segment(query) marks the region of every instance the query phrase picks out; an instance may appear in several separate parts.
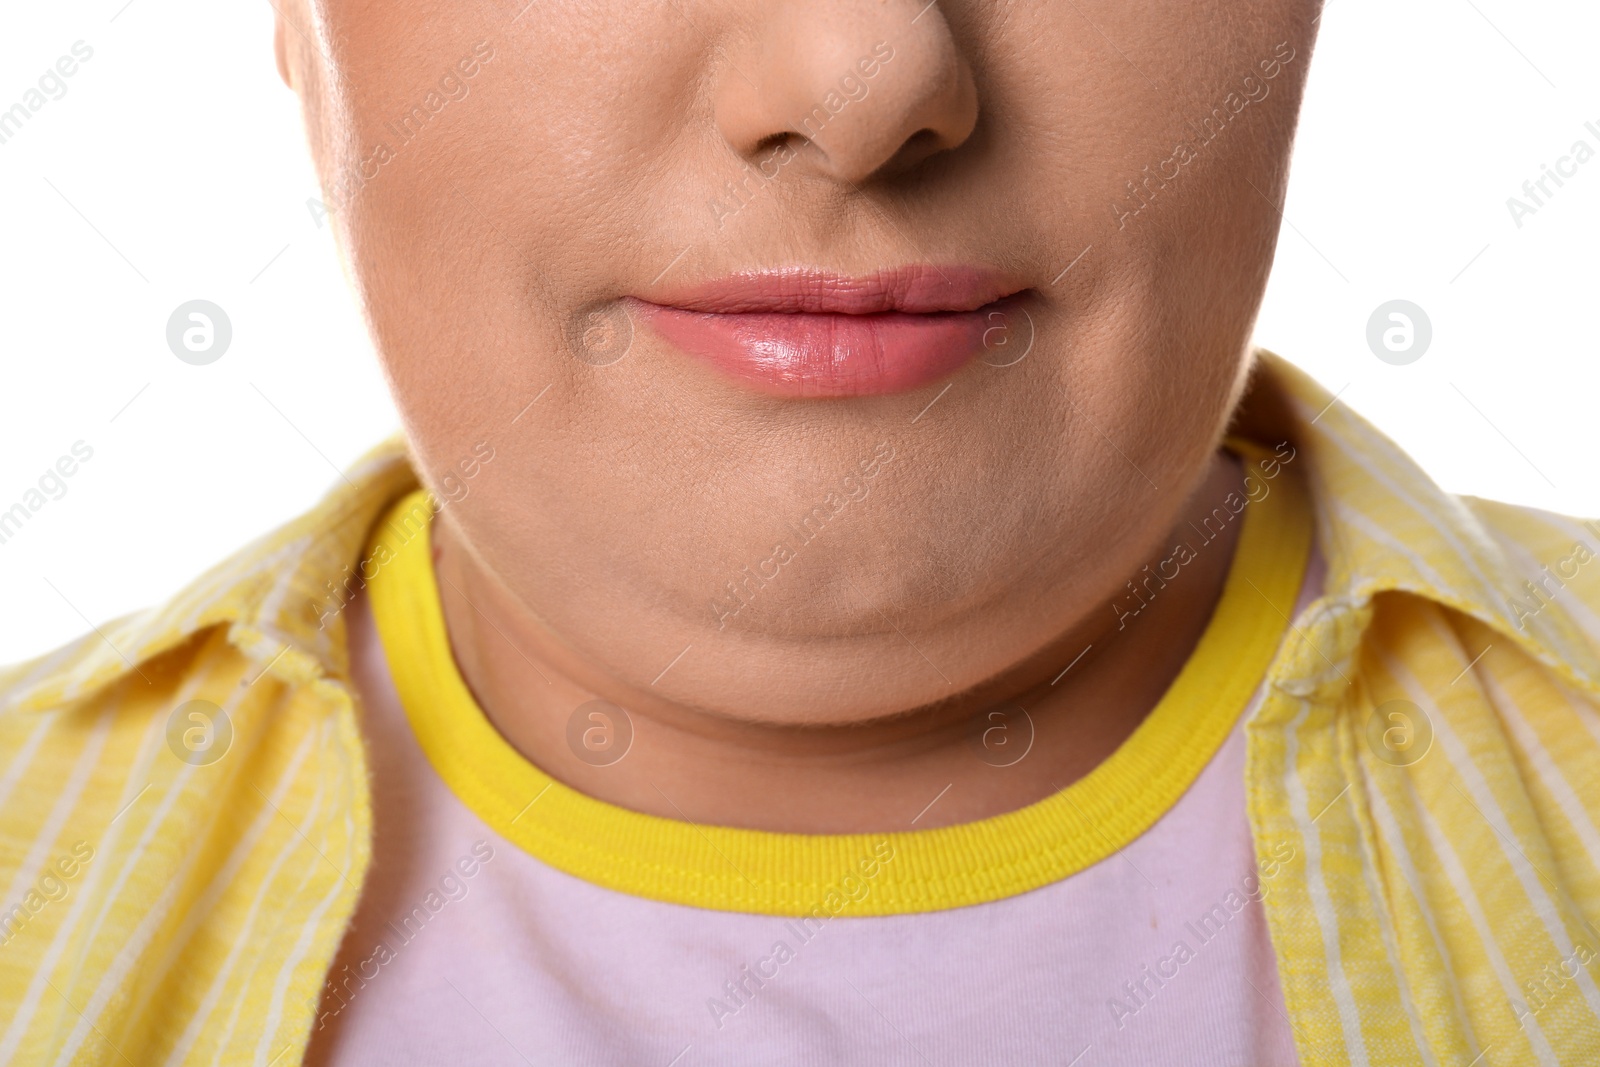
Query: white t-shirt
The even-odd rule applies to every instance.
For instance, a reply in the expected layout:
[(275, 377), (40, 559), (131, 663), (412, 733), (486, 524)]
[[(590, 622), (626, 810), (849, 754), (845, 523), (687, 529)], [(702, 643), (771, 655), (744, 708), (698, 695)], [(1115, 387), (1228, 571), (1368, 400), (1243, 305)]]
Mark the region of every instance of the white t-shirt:
[[(506, 839), (459, 799), (434, 770), (406, 719), (365, 597), (349, 608), (350, 648), (371, 756), (375, 818), (374, 856), (362, 901), (325, 988), (307, 1063), (349, 1067), (396, 1064), (819, 1064), (1049, 1063), (1081, 1067), (1163, 1064), (1276, 1067), (1297, 1062), (1260, 897), (1261, 885), (1244, 804), (1244, 739), (1239, 722), (1187, 791), (1151, 828), (1115, 855), (1052, 884), (1007, 898), (946, 911), (806, 921), (665, 903), (598, 886), (550, 866)], [(1320, 563), (1312, 557), (1295, 612), (1320, 589)]]

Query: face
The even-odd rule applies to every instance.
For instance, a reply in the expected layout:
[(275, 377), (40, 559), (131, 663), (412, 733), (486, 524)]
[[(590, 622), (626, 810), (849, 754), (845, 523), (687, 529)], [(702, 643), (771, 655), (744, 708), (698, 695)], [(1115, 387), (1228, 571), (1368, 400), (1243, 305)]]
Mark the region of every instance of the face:
[(447, 502), (439, 521), (551, 638), (611, 685), (746, 719), (785, 723), (859, 720), (929, 704), (993, 678), (1083, 622), (1151, 555), (1209, 464), (1247, 371), (1247, 343), (1274, 249), (1288, 157), (1318, 6), (1310, 0), (1252, 0), (1190, 5), (1097, 0), (667, 0), (516, 0), (475, 6), (309, 0), (280, 10), (279, 65), (300, 96), (333, 222), (423, 476)]

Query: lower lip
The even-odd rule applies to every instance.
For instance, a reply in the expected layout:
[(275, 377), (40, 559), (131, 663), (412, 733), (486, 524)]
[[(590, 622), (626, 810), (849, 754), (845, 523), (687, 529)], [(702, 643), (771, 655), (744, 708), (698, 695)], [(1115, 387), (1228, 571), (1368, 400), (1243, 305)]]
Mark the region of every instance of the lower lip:
[(631, 308), (673, 345), (761, 392), (786, 397), (833, 397), (883, 395), (914, 390), (955, 372), (983, 351), (986, 331), (1005, 324), (1005, 311), (1014, 301), (1007, 299), (967, 312), (844, 314), (816, 313), (705, 313), (630, 300)]

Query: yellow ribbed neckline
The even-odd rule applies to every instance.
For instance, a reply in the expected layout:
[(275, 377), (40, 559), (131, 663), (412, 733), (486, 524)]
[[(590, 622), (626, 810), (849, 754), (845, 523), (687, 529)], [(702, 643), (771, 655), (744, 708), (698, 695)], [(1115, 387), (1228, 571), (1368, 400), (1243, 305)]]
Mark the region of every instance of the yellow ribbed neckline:
[[(433, 570), (427, 519), (434, 510), (421, 491), (401, 500), (375, 528), (365, 557), (379, 564), (368, 585), (376, 624), (402, 706), (431, 765), (462, 802), (502, 836), (552, 866), (597, 885), (654, 900), (719, 910), (792, 916), (879, 915), (932, 911), (994, 901), (1059, 881), (1100, 861), (1132, 842), (1169, 810), (1215, 754), (1263, 677), (1279, 644), (1301, 583), (1312, 538), (1306, 494), (1295, 471), (1280, 467), (1272, 480), (1255, 475), (1270, 491), (1239, 512), (1244, 524), (1221, 598), (1192, 656), (1159, 702), (1127, 740), (1092, 772), (1063, 790), (1022, 809), (970, 823), (906, 832), (810, 835), (702, 825), (634, 812), (587, 796), (551, 778), (509, 745), (475, 702), (452, 659)], [(1248, 442), (1229, 442), (1253, 471), (1269, 454)]]

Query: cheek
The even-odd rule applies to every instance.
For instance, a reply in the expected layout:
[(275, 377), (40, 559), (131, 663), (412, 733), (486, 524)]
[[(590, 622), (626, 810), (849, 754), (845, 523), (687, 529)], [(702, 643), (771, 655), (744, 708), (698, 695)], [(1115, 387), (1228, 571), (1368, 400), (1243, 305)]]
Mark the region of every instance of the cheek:
[[(572, 416), (615, 425), (618, 413), (593, 389), (612, 390), (621, 367), (613, 367), (604, 381), (571, 354), (567, 336), (589, 306), (619, 296), (619, 279), (657, 276), (692, 244), (703, 254), (714, 217), (705, 211), (707, 184), (676, 145), (693, 95), (697, 49), (679, 37), (690, 29), (665, 5), (660, 11), (603, 3), (551, 12), (536, 4), (492, 41), (494, 56), (464, 83), (470, 92), (448, 105), (408, 142), (397, 137), (396, 117), (407, 113), (419, 84), (437, 84), (439, 72), (460, 61), (462, 30), (426, 19), (359, 18), (352, 7), (336, 30), (356, 39), (380, 21), (353, 61), (348, 81), (369, 91), (356, 109), (334, 109), (342, 126), (330, 139), (360, 147), (324, 160), (324, 171), (336, 182), (352, 183), (351, 161), (385, 142), (394, 156), (335, 216), (375, 338), (408, 427), (429, 438), (448, 437), (440, 452), (462, 454), (475, 427), (503, 431), (539, 392), (583, 392), (588, 409)], [(638, 53), (637, 40), (658, 41), (661, 48)], [(697, 255), (692, 250), (677, 266), (692, 270)]]

